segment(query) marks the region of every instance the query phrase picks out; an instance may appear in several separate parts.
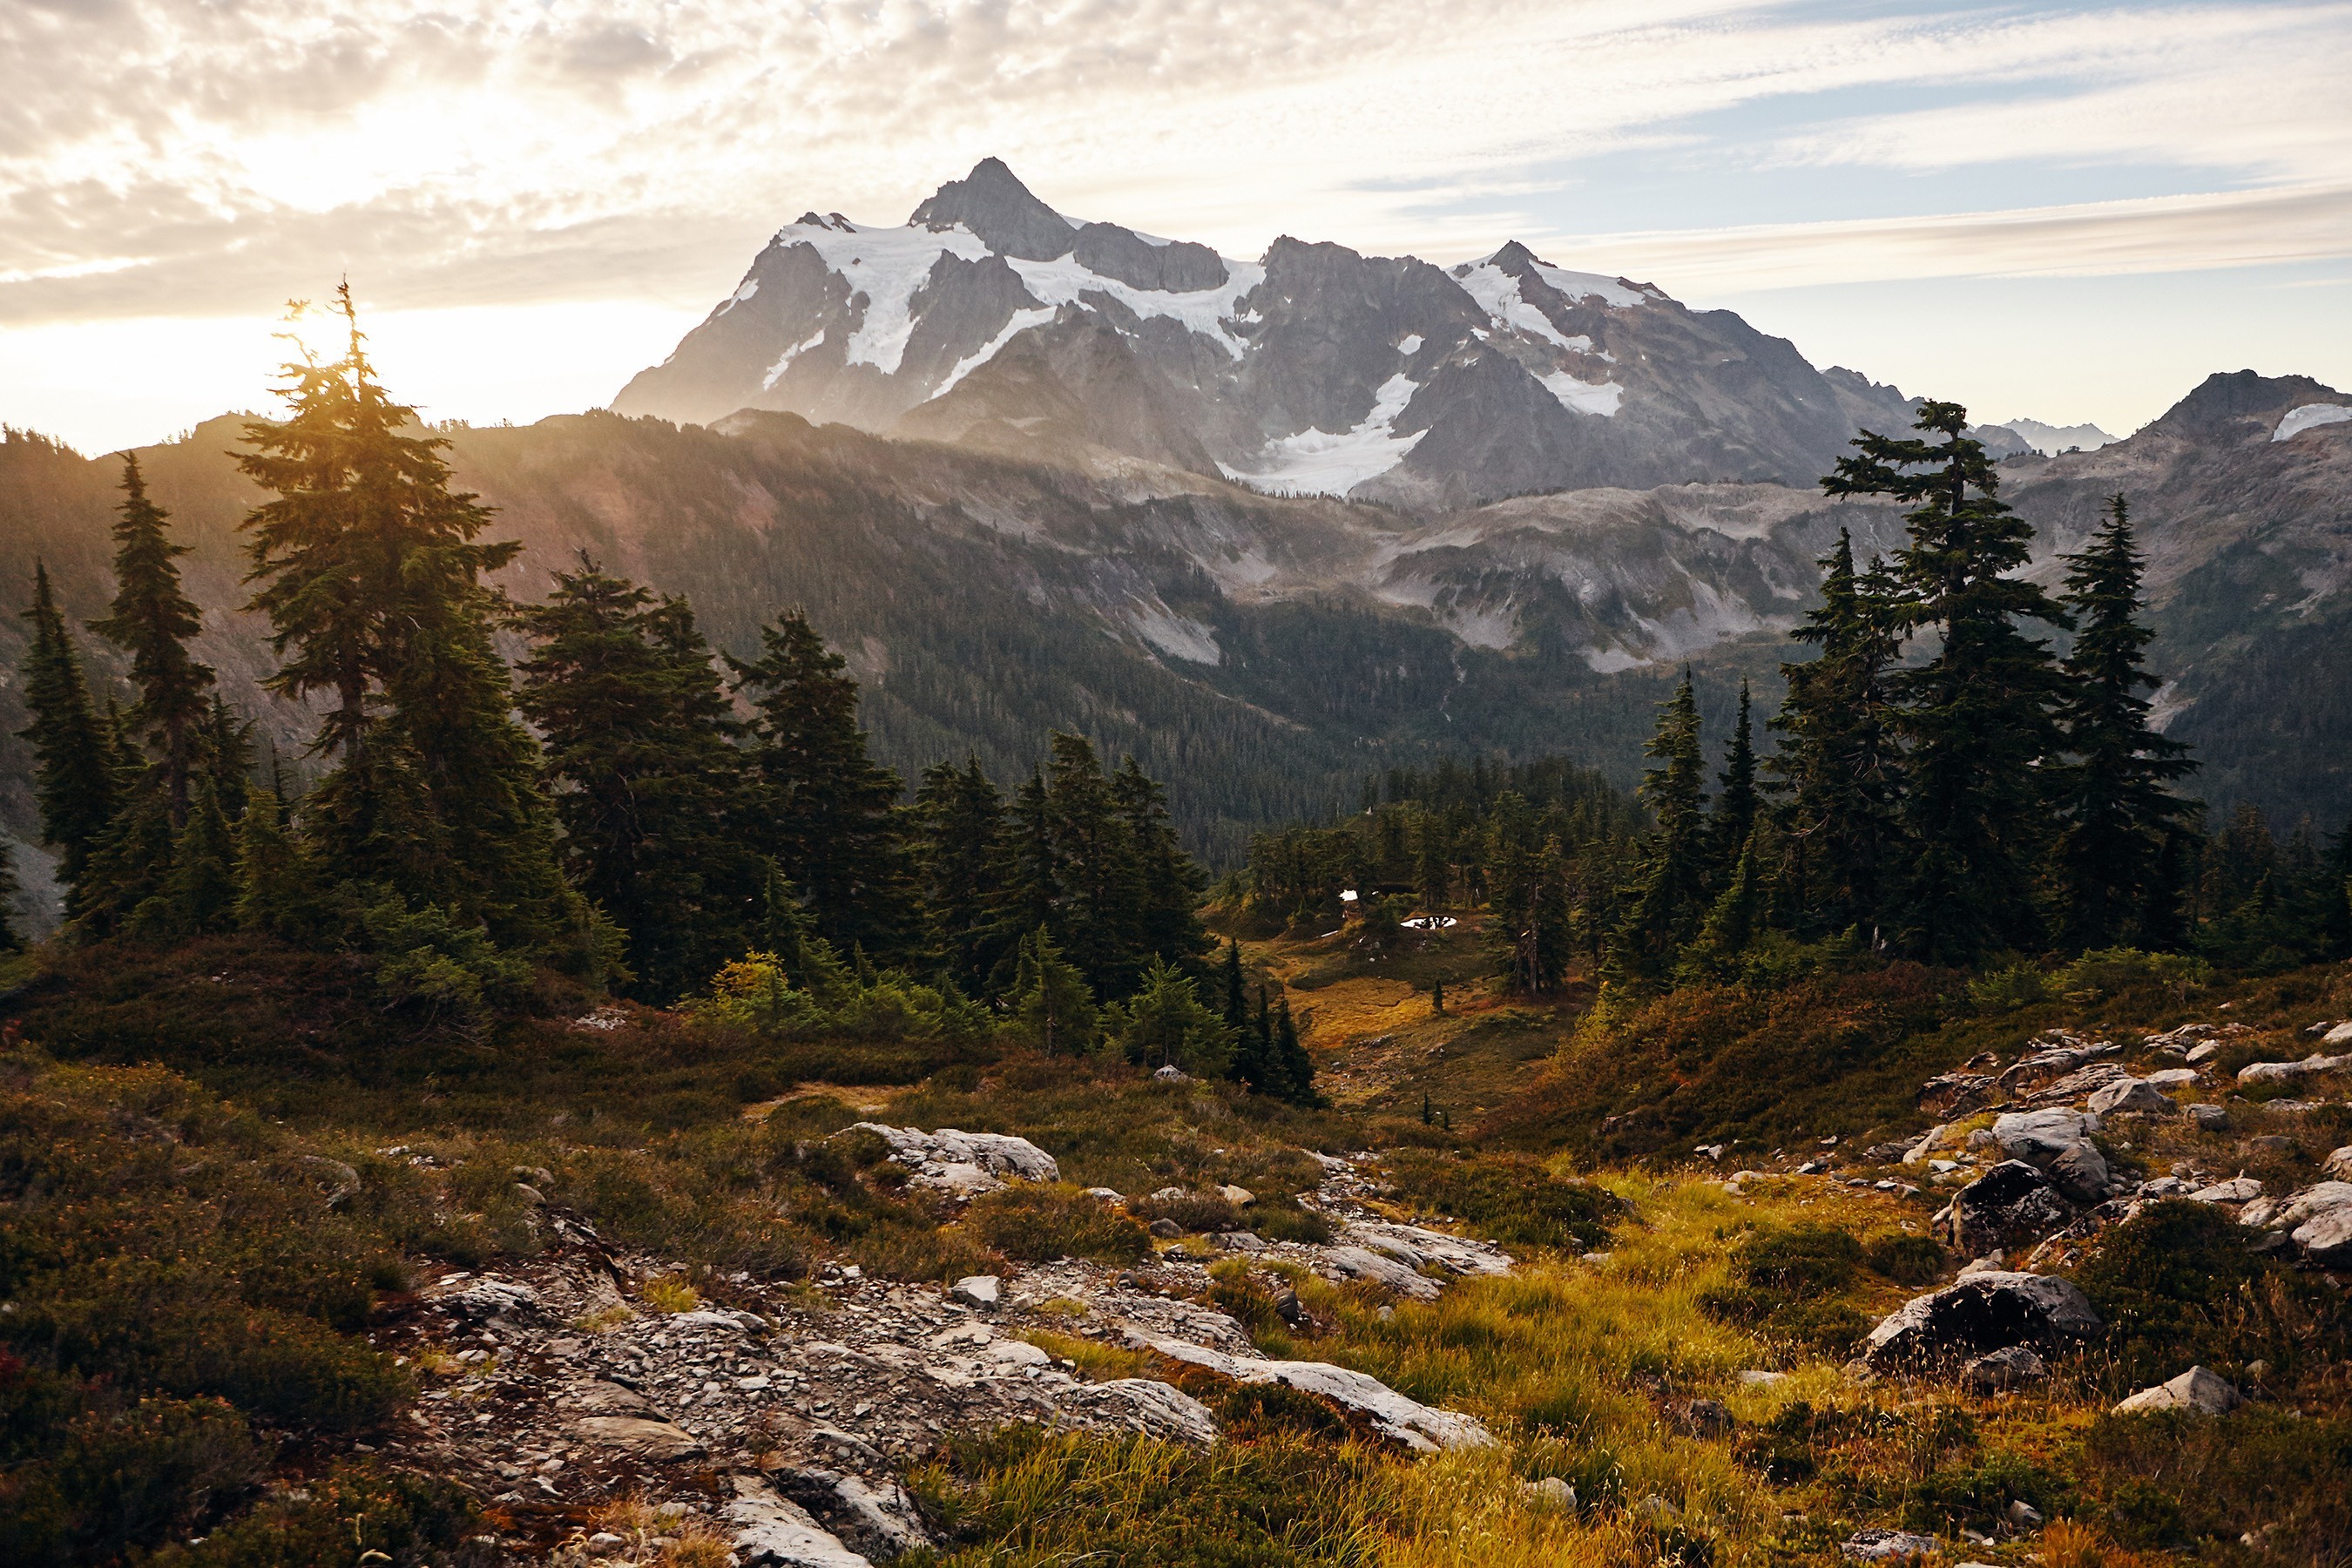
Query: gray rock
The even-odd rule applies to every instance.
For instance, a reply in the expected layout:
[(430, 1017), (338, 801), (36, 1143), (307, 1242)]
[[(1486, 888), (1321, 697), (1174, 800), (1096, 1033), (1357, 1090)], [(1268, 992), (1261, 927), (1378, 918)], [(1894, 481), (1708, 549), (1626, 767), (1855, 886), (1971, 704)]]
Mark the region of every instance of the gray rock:
[(1421, 1405), (1367, 1373), (1325, 1363), (1265, 1360), (1252, 1355), (1236, 1355), (1186, 1342), (1162, 1338), (1130, 1328), (1126, 1337), (1138, 1348), (1200, 1366), (1243, 1384), (1275, 1383), (1328, 1398), (1345, 1407), (1362, 1412), (1384, 1436), (1419, 1452), (1434, 1452), (1441, 1448), (1486, 1447), (1496, 1442), (1486, 1427), (1472, 1416)]
[(2060, 1107), (2030, 1111), (2002, 1113), (1990, 1130), (2004, 1156), (2043, 1167), (2065, 1152), (2083, 1142), (2098, 1128), (2097, 1119)]
[(2005, 1512), (2005, 1518), (2011, 1528), (2021, 1532), (2040, 1528), (2045, 1522), (2043, 1514), (2021, 1500), (2012, 1500)]
[(2048, 1373), (2043, 1359), (2031, 1348), (2023, 1344), (2008, 1346), (1976, 1357), (1962, 1367), (1962, 1382), (1974, 1392), (1988, 1394), (2019, 1388), (2042, 1380)]
[(1693, 1436), (1710, 1438), (1727, 1435), (1734, 1429), (1735, 1418), (1727, 1406), (1713, 1399), (1699, 1398), (1692, 1400), (1682, 1411), (1681, 1426)]
[(2197, 1366), (2163, 1384), (2140, 1391), (2114, 1405), (2114, 1414), (2137, 1414), (2177, 1410), (2213, 1415), (2225, 1415), (2247, 1403), (2233, 1384), (2202, 1366)]
[(1032, 260), (1050, 260), (1070, 253), (1078, 230), (1029, 191), (1003, 163), (992, 156), (982, 160), (963, 180), (949, 182), (917, 207), (908, 222), (942, 229), (961, 223), (999, 255)]
[(782, 1496), (762, 1479), (740, 1475), (731, 1478), (736, 1498), (722, 1510), (726, 1522), (733, 1528), (732, 1542), (740, 1563), (761, 1568), (871, 1568), (868, 1559), (850, 1550), (796, 1502)]
[(1073, 1395), (1074, 1402), (1091, 1405), (1097, 1416), (1150, 1436), (1196, 1443), (1204, 1447), (1213, 1441), (1216, 1432), (1215, 1417), (1203, 1404), (1162, 1381), (1138, 1378), (1114, 1380), (1084, 1387)]
[(1182, 1227), (1173, 1221), (1166, 1218), (1159, 1218), (1151, 1221), (1148, 1227), (1150, 1234), (1157, 1239), (1176, 1239), (1183, 1235)]
[(2328, 1176), (2340, 1180), (2352, 1181), (2352, 1144), (2335, 1149), (2324, 1161), (2323, 1169)]
[(642, 1458), (663, 1461), (698, 1457), (707, 1451), (701, 1440), (669, 1421), (634, 1415), (590, 1415), (574, 1418), (571, 1428), (584, 1439)]
[(2042, 1237), (2073, 1221), (2074, 1211), (2047, 1176), (2023, 1161), (2004, 1161), (1959, 1190), (1939, 1221), (1945, 1240), (1964, 1257), (1981, 1257)]
[(2298, 1061), (2254, 1063), (2240, 1069), (2236, 1080), (2242, 1085), (2289, 1080), (2315, 1073), (2332, 1071), (2352, 1065), (2352, 1055), (2329, 1056), (2315, 1053)]
[(1876, 1325), (1869, 1335), (1863, 1360), (1874, 1370), (1929, 1367), (2016, 1345), (2049, 1348), (2096, 1336), (2105, 1325), (2077, 1288), (2061, 1278), (2010, 1272), (1985, 1272), (1912, 1300)]
[(1254, 1233), (1247, 1231), (1217, 1233), (1213, 1238), (1217, 1246), (1223, 1250), (1251, 1254), (1262, 1253), (1268, 1250), (1268, 1244)]
[(1002, 1293), (1000, 1278), (991, 1275), (961, 1278), (950, 1288), (949, 1293), (952, 1298), (979, 1308), (992, 1308), (999, 1304)]
[(1076, 233), (1072, 258), (1088, 269), (1143, 289), (1181, 293), (1217, 288), (1227, 280), (1225, 263), (1209, 247), (1191, 242), (1153, 243), (1118, 225), (1090, 222)]
[(2306, 1260), (2327, 1268), (2352, 1264), (2352, 1181), (2326, 1181), (2297, 1193), (2263, 1223), (2272, 1228), (2287, 1230), (2290, 1239)]
[(2222, 1106), (2212, 1104), (2192, 1104), (2186, 1108), (2187, 1114), (2200, 1131), (2214, 1131), (2222, 1130), (2228, 1122), (2228, 1113)]
[[(2137, 1079), (2124, 1079), (2093, 1091), (2087, 1102), (2088, 1112), (2102, 1117), (2118, 1114), (2177, 1114), (2177, 1107), (2152, 1081)], [(2190, 1081), (2194, 1080), (2194, 1073), (2187, 1073)]]
[(1167, 1065), (1156, 1069), (1152, 1076), (1155, 1079), (1162, 1083), (1176, 1084), (1187, 1083), (1192, 1081), (1192, 1078), (1172, 1065)]
[(1532, 1508), (1543, 1511), (1573, 1512), (1579, 1505), (1576, 1491), (1569, 1482), (1558, 1476), (1520, 1482), (1521, 1492)]
[(1853, 1562), (1886, 1563), (1939, 1556), (1943, 1550), (1937, 1539), (1883, 1527), (1869, 1527), (1857, 1531), (1840, 1546), (1840, 1555)]
[(1053, 1157), (1026, 1139), (1002, 1134), (971, 1133), (946, 1127), (933, 1131), (859, 1121), (852, 1130), (876, 1132), (890, 1148), (892, 1160), (914, 1171), (913, 1184), (953, 1191), (985, 1190), (1002, 1184), (1001, 1177), (1048, 1183), (1059, 1179), (1058, 1166)]
[(2190, 1201), (2206, 1203), (2241, 1204), (2250, 1202), (2262, 1194), (2262, 1184), (2258, 1179), (2242, 1176), (2210, 1184), (2186, 1194)]
[(2085, 1140), (2070, 1146), (2053, 1159), (2047, 1170), (2052, 1181), (2065, 1196), (2077, 1203), (2088, 1205), (2098, 1202), (2106, 1195), (2112, 1176), (2105, 1157), (2095, 1144)]
[(1359, 1246), (1344, 1245), (1327, 1248), (1319, 1261), (1323, 1271), (1339, 1278), (1369, 1280), (1409, 1300), (1433, 1300), (1442, 1293), (1440, 1284), (1394, 1258)]

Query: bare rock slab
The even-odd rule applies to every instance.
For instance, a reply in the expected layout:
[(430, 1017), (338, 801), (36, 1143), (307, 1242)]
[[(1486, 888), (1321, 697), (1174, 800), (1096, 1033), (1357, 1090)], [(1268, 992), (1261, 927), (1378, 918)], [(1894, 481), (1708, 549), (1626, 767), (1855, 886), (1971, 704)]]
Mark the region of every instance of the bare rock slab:
[(2135, 1394), (2114, 1406), (2114, 1414), (2139, 1414), (2175, 1410), (2214, 1415), (2224, 1415), (2247, 1404), (2233, 1384), (2202, 1366), (2196, 1366), (2167, 1382)]
[(2097, 1336), (2105, 1326), (2085, 1297), (2069, 1281), (2056, 1277), (1987, 1270), (1913, 1300), (1874, 1326), (1868, 1338), (1864, 1359), (1874, 1371), (1925, 1368), (2019, 1345), (2049, 1348)]

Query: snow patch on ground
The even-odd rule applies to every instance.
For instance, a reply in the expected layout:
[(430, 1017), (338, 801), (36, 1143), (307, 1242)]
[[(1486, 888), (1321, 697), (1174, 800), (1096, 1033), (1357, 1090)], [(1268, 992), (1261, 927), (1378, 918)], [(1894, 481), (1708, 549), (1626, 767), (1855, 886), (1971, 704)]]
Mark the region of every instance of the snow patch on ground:
[(1638, 306), (1652, 299), (1664, 299), (1655, 291), (1636, 289), (1616, 279), (1599, 275), (1560, 268), (1538, 262), (1535, 264), (1535, 271), (1549, 285), (1567, 297), (1580, 300), (1598, 297), (1608, 306), (1622, 309)]
[(1221, 465), (1227, 477), (1279, 494), (1347, 494), (1354, 486), (1391, 469), (1417, 445), (1425, 431), (1400, 437), (1393, 433), (1393, 424), (1419, 387), (1401, 372), (1383, 384), (1368, 416), (1349, 431), (1335, 434), (1311, 428), (1270, 443), (1255, 469), (1244, 470)]
[(1049, 323), (1056, 313), (1052, 306), (1045, 306), (1028, 310), (1015, 310), (996, 336), (971, 355), (957, 363), (932, 395), (934, 398), (946, 395), (971, 372), (989, 361), (1017, 334), (1031, 328)]
[(1539, 378), (1542, 384), (1564, 406), (1576, 413), (1611, 417), (1616, 415), (1622, 403), (1624, 388), (1612, 381), (1596, 384), (1583, 382), (1565, 372), (1555, 372)]
[(773, 243), (779, 246), (804, 245), (817, 251), (828, 268), (846, 280), (854, 294), (865, 293), (867, 302), (859, 324), (846, 345), (846, 363), (869, 363), (887, 374), (897, 373), (914, 324), (909, 306), (913, 293), (926, 281), (941, 254), (976, 262), (989, 254), (986, 245), (961, 225), (939, 230), (919, 226), (866, 228), (845, 222), (841, 226), (796, 224), (779, 231)]
[(825, 330), (820, 329), (814, 336), (787, 349), (765, 374), (761, 384), (763, 390), (772, 388), (794, 359), (803, 353), (822, 344), (827, 335)]
[(1045, 262), (1006, 257), (1007, 263), (1021, 276), (1030, 294), (1048, 308), (1080, 301), (1082, 294), (1106, 294), (1142, 318), (1161, 317), (1176, 320), (1192, 331), (1221, 343), (1236, 361), (1244, 355), (1244, 343), (1228, 326), (1237, 316), (1240, 300), (1264, 281), (1264, 268), (1255, 264), (1223, 258), (1228, 275), (1224, 283), (1215, 288), (1181, 294), (1139, 289), (1094, 272), (1067, 256)]
[(1590, 338), (1570, 338), (1561, 333), (1537, 307), (1526, 300), (1521, 291), (1519, 279), (1486, 261), (1457, 268), (1452, 276), (1497, 326), (1512, 328), (1565, 349), (1580, 352), (1591, 348)]
[(2283, 417), (2271, 437), (2273, 442), (2287, 440), (2306, 430), (2323, 426), (2352, 420), (2352, 406), (2326, 404), (2307, 404), (2293, 409)]
[(1425, 341), (1421, 333), (1412, 333), (1401, 340), (1396, 346), (1400, 353), (1409, 356), (1418, 352)]

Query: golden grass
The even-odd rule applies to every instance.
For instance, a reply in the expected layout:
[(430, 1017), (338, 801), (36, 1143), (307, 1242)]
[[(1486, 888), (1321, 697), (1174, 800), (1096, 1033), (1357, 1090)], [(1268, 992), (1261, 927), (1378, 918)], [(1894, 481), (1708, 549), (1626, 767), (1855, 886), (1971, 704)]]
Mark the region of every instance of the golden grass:
[(1092, 1381), (1107, 1381), (1147, 1375), (1154, 1359), (1145, 1352), (1089, 1339), (1035, 1329), (1018, 1336), (1055, 1358), (1074, 1363), (1078, 1373)]
[(694, 1310), (701, 1305), (700, 1294), (684, 1278), (675, 1275), (665, 1275), (647, 1279), (639, 1288), (639, 1297), (649, 1308), (666, 1314), (675, 1314)]

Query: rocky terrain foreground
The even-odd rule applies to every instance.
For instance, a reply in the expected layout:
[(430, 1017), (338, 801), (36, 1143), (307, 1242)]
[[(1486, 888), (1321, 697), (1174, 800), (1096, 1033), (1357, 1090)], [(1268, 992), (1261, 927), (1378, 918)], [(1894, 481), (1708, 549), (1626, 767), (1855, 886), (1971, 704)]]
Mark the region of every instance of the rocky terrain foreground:
[[(1207, 1258), (1297, 1263), (1334, 1282), (1362, 1280), (1409, 1300), (1434, 1299), (1447, 1277), (1506, 1272), (1513, 1260), (1494, 1246), (1383, 1219), (1367, 1205), (1360, 1163), (1327, 1157), (1325, 1180), (1301, 1199), (1332, 1222), (1332, 1244), (1268, 1243), (1244, 1230), (1130, 1269), (1067, 1259), (1011, 1275), (970, 1277), (945, 1289), (866, 1279), (856, 1267), (830, 1267), (806, 1285), (779, 1288), (736, 1276), (725, 1308), (703, 1305), (673, 1283), (667, 1262), (610, 1248), (577, 1217), (545, 1209), (550, 1247), (526, 1265), (449, 1273), (421, 1282), (404, 1318), (375, 1339), (437, 1376), (385, 1456), (465, 1482), (501, 1510), (515, 1546), (626, 1563), (655, 1554), (684, 1528), (723, 1534), (740, 1563), (828, 1568), (894, 1557), (929, 1540), (897, 1475), (945, 1436), (1022, 1423), (1213, 1443), (1218, 1422), (1202, 1402), (1158, 1376), (1091, 1381), (1025, 1337), (1048, 1332), (1147, 1353), (1172, 1377), (1189, 1364), (1237, 1383), (1278, 1383), (1336, 1403), (1391, 1442), (1421, 1453), (1493, 1441), (1472, 1416), (1422, 1405), (1364, 1373), (1325, 1363), (1265, 1360), (1234, 1317), (1195, 1302), (1209, 1288)], [(966, 1197), (1013, 1181), (1057, 1179), (1055, 1162), (1023, 1138), (873, 1126), (918, 1184)], [(630, 1536), (592, 1526), (625, 1499), (649, 1521)], [(1276, 1275), (1265, 1275), (1286, 1315), (1302, 1310)]]

